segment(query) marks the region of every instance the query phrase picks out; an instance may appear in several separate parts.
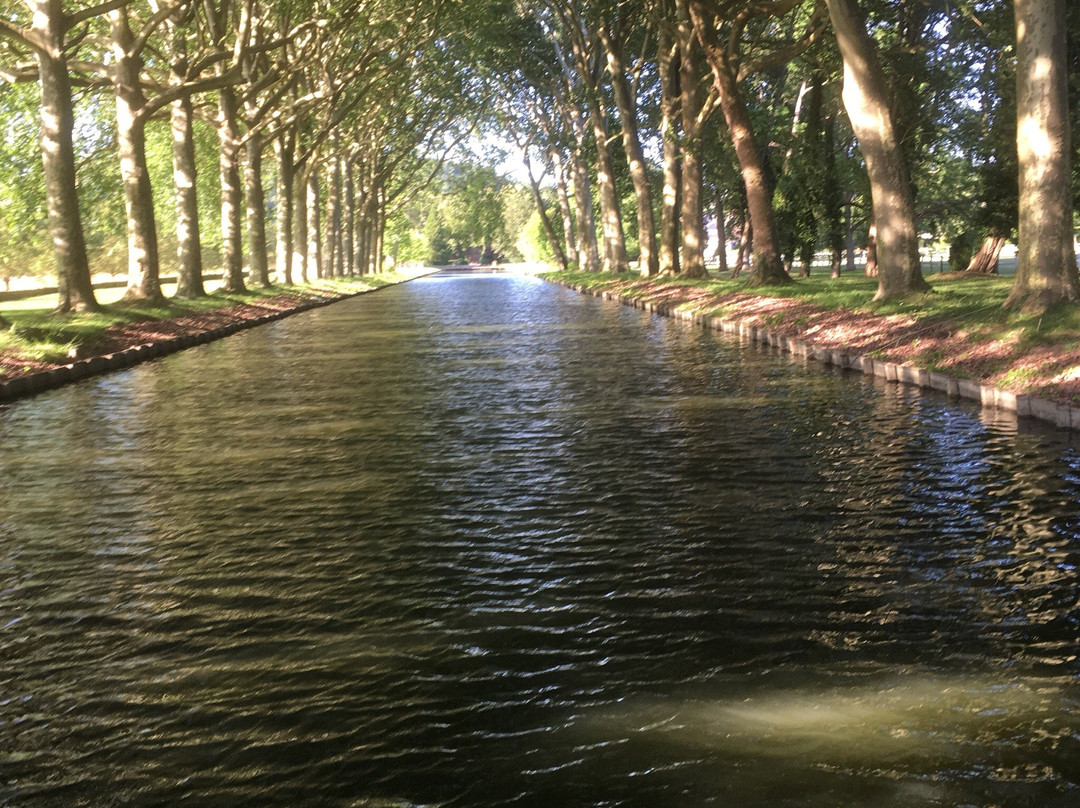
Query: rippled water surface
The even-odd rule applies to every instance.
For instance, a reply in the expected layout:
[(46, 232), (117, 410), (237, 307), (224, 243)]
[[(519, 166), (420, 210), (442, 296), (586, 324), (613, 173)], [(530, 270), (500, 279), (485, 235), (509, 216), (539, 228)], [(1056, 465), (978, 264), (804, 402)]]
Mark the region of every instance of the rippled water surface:
[(523, 277), (435, 276), (269, 325), (156, 362), (0, 409), (0, 806), (1072, 806), (1080, 804), (1079, 462), (1068, 445), (991, 423), (942, 399), (806, 366), (770, 352)]

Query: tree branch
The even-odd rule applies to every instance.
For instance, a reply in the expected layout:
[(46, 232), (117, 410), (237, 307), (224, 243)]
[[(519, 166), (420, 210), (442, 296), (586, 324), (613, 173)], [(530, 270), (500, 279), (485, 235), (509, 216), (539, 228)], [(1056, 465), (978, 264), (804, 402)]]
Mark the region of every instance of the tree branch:
[(64, 15), (64, 31), (70, 30), (85, 21), (117, 9), (129, 4), (131, 0), (109, 0), (96, 6), (92, 6), (74, 13)]

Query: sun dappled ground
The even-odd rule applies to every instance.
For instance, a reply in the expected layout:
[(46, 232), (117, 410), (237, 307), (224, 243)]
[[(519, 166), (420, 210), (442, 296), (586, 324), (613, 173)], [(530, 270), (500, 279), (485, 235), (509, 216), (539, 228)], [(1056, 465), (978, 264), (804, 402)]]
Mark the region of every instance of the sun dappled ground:
[(1005, 311), (1002, 307), (1012, 279), (943, 275), (932, 276), (933, 292), (904, 302), (878, 305), (872, 302), (876, 281), (860, 277), (835, 280), (824, 277), (802, 280), (784, 287), (750, 289), (740, 282), (725, 280), (689, 281), (678, 279), (645, 280), (640, 277), (559, 273), (549, 277), (664, 306), (741, 321), (824, 347), (923, 368), (1063, 403), (1080, 404), (1080, 307), (1067, 307), (1040, 317)]

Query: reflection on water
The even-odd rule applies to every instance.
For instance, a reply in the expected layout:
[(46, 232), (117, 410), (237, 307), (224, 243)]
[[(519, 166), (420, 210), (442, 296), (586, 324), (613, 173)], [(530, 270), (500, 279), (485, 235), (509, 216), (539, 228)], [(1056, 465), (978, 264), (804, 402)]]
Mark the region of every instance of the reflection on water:
[(1079, 463), (1072, 449), (916, 392), (827, 371), (526, 278), (481, 273), (419, 280), (0, 410), (0, 804), (13, 806), (226, 805), (410, 806), (414, 805), (831, 806), (1075, 805), (1080, 797), (1080, 729), (1077, 710)]

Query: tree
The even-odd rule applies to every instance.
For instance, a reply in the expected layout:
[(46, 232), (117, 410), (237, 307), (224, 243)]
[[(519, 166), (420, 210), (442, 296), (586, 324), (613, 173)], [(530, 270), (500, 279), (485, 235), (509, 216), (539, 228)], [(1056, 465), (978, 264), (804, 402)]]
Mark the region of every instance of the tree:
[(798, 10), (803, 0), (778, 0), (774, 2), (736, 3), (725, 0), (692, 0), (689, 7), (695, 30), (710, 64), (720, 107), (723, 113), (742, 174), (753, 237), (754, 261), (750, 281), (756, 285), (784, 283), (790, 281), (781, 259), (777, 235), (772, 191), (767, 175), (764, 152), (755, 133), (751, 114), (739, 84), (750, 75), (766, 67), (785, 64), (813, 42), (818, 33), (817, 18), (812, 16), (806, 26), (805, 33), (799, 40), (744, 60), (744, 33), (751, 22), (773, 26), (776, 19)]
[(1073, 244), (1073, 204), (1070, 170), (1071, 145), (1067, 94), (1065, 0), (1015, 0), (1017, 51), (1017, 136), (1019, 167), (1019, 219), (1017, 276), (1005, 306), (1039, 314), (1054, 306), (1080, 299), (1080, 287)]
[(628, 261), (614, 168), (609, 141), (606, 106), (601, 85), (604, 61), (603, 47), (594, 21), (585, 19), (580, 3), (561, 0), (544, 0), (559, 23), (554, 41), (568, 96), (578, 102), (568, 109), (579, 144), (579, 151), (584, 148), (587, 128), (591, 130), (595, 161), (596, 184), (599, 197), (604, 249), (603, 270), (618, 273), (628, 271)]
[[(74, 120), (71, 91), (71, 79), (67, 62), (67, 33), (108, 9), (109, 3), (89, 7), (71, 14), (65, 14), (60, 0), (23, 0), (33, 19), (28, 27), (20, 27), (6, 19), (0, 20), (0, 35), (20, 46), (32, 51), (36, 58), (36, 73), (41, 95), (41, 118), (40, 141), (47, 202), (48, 219), (59, 289), (58, 311), (97, 311), (100, 307), (94, 295), (76, 185), (76, 166), (73, 142)], [(25, 79), (29, 75), (24, 71), (7, 71), (6, 80)]]
[(833, 29), (844, 65), (843, 101), (866, 163), (870, 183), (874, 223), (877, 230), (877, 254), (879, 269), (879, 286), (874, 300), (887, 300), (930, 290), (921, 273), (913, 192), (909, 171), (895, 123), (892, 108), (893, 98), (879, 59), (877, 48), (866, 27), (866, 18), (856, 0), (826, 0)]
[(678, 274), (680, 268), (679, 257), (680, 232), (679, 215), (681, 208), (681, 167), (679, 149), (680, 104), (681, 90), (679, 78), (680, 50), (674, 18), (674, 0), (661, 0), (653, 7), (658, 31), (656, 49), (656, 58), (660, 97), (660, 120), (659, 124), (662, 153), (662, 172), (661, 215), (658, 254), (658, 274)]
[(675, 0), (675, 37), (678, 49), (678, 75), (682, 132), (680, 199), (681, 246), (680, 273), (689, 278), (707, 278), (704, 256), (705, 238), (702, 195), (703, 181), (701, 161), (704, 127), (712, 111), (717, 94), (704, 92), (701, 86), (700, 49), (687, 0)]
[(644, 58), (631, 67), (626, 64), (625, 52), (629, 30), (645, 30), (645, 26), (630, 14), (640, 13), (640, 9), (627, 4), (613, 10), (609, 19), (601, 21), (597, 31), (606, 52), (607, 69), (611, 80), (613, 95), (621, 126), (622, 141), (635, 194), (639, 251), (639, 267), (642, 273), (651, 276), (657, 274), (659, 268), (651, 188), (638, 123), (638, 84), (643, 66)]

